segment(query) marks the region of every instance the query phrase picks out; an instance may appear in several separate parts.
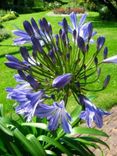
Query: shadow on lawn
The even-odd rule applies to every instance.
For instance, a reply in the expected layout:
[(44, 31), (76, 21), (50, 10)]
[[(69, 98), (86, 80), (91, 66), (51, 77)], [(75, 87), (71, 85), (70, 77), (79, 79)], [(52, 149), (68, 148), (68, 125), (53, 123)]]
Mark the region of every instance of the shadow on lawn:
[(101, 20), (101, 17), (100, 19), (99, 15), (95, 16), (90, 16), (92, 17), (88, 16), (87, 15), (87, 20), (92, 22), (95, 29), (96, 28), (101, 28), (99, 27), (108, 28), (117, 28), (117, 21), (113, 20), (111, 21), (105, 20)]
[[(14, 51), (9, 53), (7, 53), (7, 55), (11, 54), (10, 55), (18, 54), (19, 52), (19, 48), (18, 51)], [(0, 44), (0, 46), (3, 46), (7, 48), (8, 47), (17, 47), (14, 45), (4, 45)], [(27, 50), (31, 50), (33, 48), (30, 46), (26, 46)], [(6, 55), (6, 54), (2, 54), (1, 53), (0, 58), (4, 58)]]

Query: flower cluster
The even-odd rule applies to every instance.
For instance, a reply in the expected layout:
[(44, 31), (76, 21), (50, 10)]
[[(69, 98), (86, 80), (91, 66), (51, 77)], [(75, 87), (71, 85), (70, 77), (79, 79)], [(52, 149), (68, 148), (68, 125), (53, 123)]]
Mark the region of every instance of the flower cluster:
[[(71, 12), (70, 17), (72, 26), (70, 26), (65, 18), (59, 23), (62, 27), (56, 35), (53, 34), (52, 26), (49, 24), (45, 18), (39, 19), (39, 26), (32, 17), (31, 22), (24, 21), (24, 25), (25, 31), (19, 30), (15, 30), (14, 34), (20, 37), (14, 40), (14, 44), (23, 44), (29, 42), (32, 44), (32, 53), (29, 53), (25, 47), (20, 47), (20, 52), (22, 56), (23, 60), (20, 60), (11, 55), (7, 55), (8, 62), (6, 62), (6, 65), (11, 68), (15, 69), (19, 72), (15, 77), (19, 84), (14, 88), (7, 88), (8, 98), (14, 99), (18, 102), (18, 106), (16, 108), (16, 112), (24, 116), (27, 121), (31, 121), (34, 115), (41, 119), (46, 117), (49, 123), (48, 128), (53, 131), (57, 129), (58, 127), (62, 127), (65, 133), (70, 133), (72, 128), (70, 122), (72, 120), (70, 114), (66, 111), (66, 107), (68, 103), (68, 99), (70, 95), (73, 95), (78, 104), (82, 106), (82, 113), (77, 117), (86, 120), (88, 126), (91, 127), (93, 120), (98, 127), (102, 127), (103, 123), (103, 115), (108, 115), (109, 113), (98, 108), (93, 104), (91, 102), (86, 96), (87, 91), (99, 91), (105, 89), (108, 84), (110, 80), (110, 75), (107, 75), (103, 81), (102, 86), (99, 86), (96, 90), (91, 89), (90, 84), (96, 84), (96, 87), (100, 78), (101, 70), (100, 66), (104, 63), (117, 63), (117, 56), (113, 56), (107, 59), (108, 51), (107, 47), (104, 47), (105, 39), (103, 36), (98, 37), (97, 41), (95, 44), (96, 50), (92, 52), (89, 47), (91, 42), (94, 42), (92, 38), (96, 33), (93, 29), (92, 22), (85, 23), (86, 14), (82, 15), (82, 16), (78, 23), (76, 14)], [(103, 53), (103, 58), (101, 61), (98, 57), (100, 52)], [(50, 100), (50, 103), (47, 102)]]

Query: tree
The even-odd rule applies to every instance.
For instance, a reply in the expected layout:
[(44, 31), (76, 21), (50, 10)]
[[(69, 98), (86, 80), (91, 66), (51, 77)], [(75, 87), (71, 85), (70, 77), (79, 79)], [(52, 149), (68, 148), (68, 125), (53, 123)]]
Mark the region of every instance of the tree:
[(108, 7), (108, 8), (115, 17), (117, 17), (117, 0), (89, 0), (87, 1), (92, 1), (93, 2), (97, 5), (102, 4)]
[[(101, 2), (106, 6), (107, 6), (110, 11), (117, 17), (117, 2), (116, 0), (98, 0)], [(114, 5), (115, 3), (116, 5)]]

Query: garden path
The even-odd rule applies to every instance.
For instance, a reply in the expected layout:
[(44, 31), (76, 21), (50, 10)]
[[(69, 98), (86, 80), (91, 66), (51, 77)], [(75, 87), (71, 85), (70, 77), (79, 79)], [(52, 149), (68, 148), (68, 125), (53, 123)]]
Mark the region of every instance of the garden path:
[[(104, 155), (107, 156), (117, 156), (117, 106), (114, 106), (110, 111), (112, 114), (108, 116), (107, 115), (104, 119), (104, 125), (102, 129), (102, 130), (108, 134), (109, 136), (109, 138), (105, 138), (101, 140), (105, 141), (109, 146), (111, 148), (109, 149), (104, 146), (102, 146), (103, 152), (104, 150)], [(93, 152), (97, 155), (95, 156), (100, 156), (100, 154), (101, 156), (100, 151), (96, 150)]]

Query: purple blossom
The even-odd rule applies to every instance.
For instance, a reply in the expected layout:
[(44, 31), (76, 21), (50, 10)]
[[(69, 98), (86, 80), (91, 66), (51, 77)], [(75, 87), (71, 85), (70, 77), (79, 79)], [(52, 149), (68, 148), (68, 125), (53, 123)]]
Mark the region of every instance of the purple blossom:
[(22, 45), (26, 43), (30, 43), (31, 41), (31, 37), (27, 34), (28, 33), (20, 29), (17, 30), (14, 30), (13, 33), (17, 36), (19, 37), (15, 39), (14, 40), (14, 45)]
[(14, 109), (17, 111), (15, 112), (24, 116), (28, 122), (31, 121), (32, 118), (35, 114), (36, 109), (40, 106), (39, 105), (43, 103), (44, 91), (42, 90), (36, 92), (31, 88), (29, 83), (23, 80), (22, 79), (19, 75), (17, 77), (16, 75), (16, 80), (21, 83), (15, 87), (17, 88), (8, 88), (5, 90), (9, 93), (8, 94), (7, 98), (15, 100), (20, 104)]
[(97, 41), (97, 50), (100, 51), (103, 46), (105, 42), (105, 38), (102, 36), (98, 38)]
[(108, 54), (108, 49), (109, 48), (105, 47), (103, 53), (104, 59), (106, 59)]
[(20, 70), (28, 70), (29, 69), (29, 65), (26, 63), (19, 60), (13, 56), (11, 55), (6, 55), (6, 58), (10, 61), (5, 63), (9, 68)]
[[(85, 23), (85, 20), (87, 15), (85, 14), (84, 13), (80, 19), (79, 24), (78, 22), (76, 14), (73, 12), (70, 14), (70, 19), (72, 24), (72, 28), (69, 24), (68, 27), (68, 31), (73, 34), (74, 37), (74, 31), (76, 34), (78, 38), (78, 36), (82, 37), (85, 42), (88, 42), (86, 41), (90, 40), (90, 42), (94, 42), (93, 39), (90, 38), (92, 37), (97, 33), (92, 31), (93, 27), (92, 29), (92, 25), (89, 21), (89, 23)], [(63, 21), (58, 23), (60, 24), (60, 25), (64, 27), (64, 23)]]
[(105, 63), (113, 63), (117, 64), (117, 55), (110, 57), (103, 60), (102, 62)]
[(101, 128), (103, 125), (103, 117), (104, 115), (108, 115), (111, 113), (102, 110), (98, 108), (93, 104), (89, 101), (89, 99), (82, 95), (80, 95), (79, 98), (80, 103), (84, 106), (85, 110), (81, 112), (80, 117), (81, 119), (86, 120), (88, 127), (91, 127), (92, 125), (93, 120), (97, 126), (97, 127)]
[(36, 112), (36, 115), (41, 118), (42, 118), (46, 117), (49, 121), (48, 129), (51, 130), (56, 130), (60, 124), (60, 127), (61, 125), (63, 129), (66, 133), (70, 133), (71, 131), (71, 126), (69, 122), (70, 120), (71, 122), (71, 117), (67, 112), (64, 105), (64, 101), (63, 100), (59, 102), (61, 103), (54, 102), (53, 105), (49, 106), (49, 105), (42, 104), (41, 103), (39, 108)]
[(68, 84), (69, 84), (72, 78), (72, 74), (70, 73), (66, 73), (68, 74), (64, 74), (57, 77), (53, 80), (52, 86), (56, 88), (62, 88), (66, 86)]
[[(18, 30), (13, 30), (13, 33), (17, 36), (19, 37), (15, 39), (14, 42), (15, 45), (22, 45), (26, 43), (32, 43), (31, 37), (34, 37), (39, 40), (41, 45), (43, 46), (44, 44), (44, 39), (46, 43), (48, 39), (49, 40), (50, 40), (48, 34), (48, 30), (49, 32), (53, 31), (51, 29), (51, 25), (47, 23), (46, 24), (46, 28), (44, 33), (41, 29), (40, 30), (36, 23), (36, 22), (32, 17), (31, 22), (31, 23), (27, 21), (24, 21), (23, 25), (24, 25), (25, 30), (17, 29)], [(44, 19), (41, 21), (45, 21)], [(48, 24), (48, 28), (47, 26)]]

